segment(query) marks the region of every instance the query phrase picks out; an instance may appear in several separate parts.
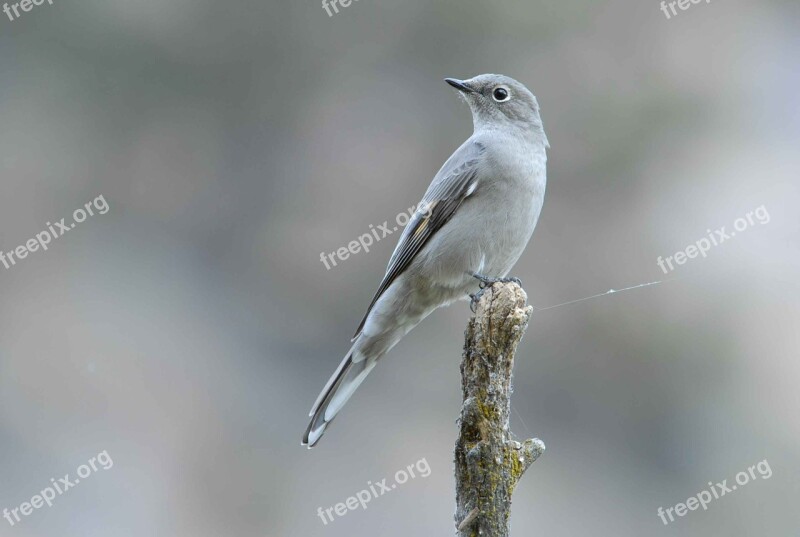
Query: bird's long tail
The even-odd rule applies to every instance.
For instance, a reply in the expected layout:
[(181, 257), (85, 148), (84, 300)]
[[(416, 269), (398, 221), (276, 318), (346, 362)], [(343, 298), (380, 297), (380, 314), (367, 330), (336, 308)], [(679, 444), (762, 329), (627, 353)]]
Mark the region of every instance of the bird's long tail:
[(355, 345), (345, 357), (318, 397), (309, 414), (311, 420), (303, 437), (303, 444), (311, 448), (319, 441), (326, 428), (375, 366), (377, 362), (377, 358), (367, 358), (355, 350)]

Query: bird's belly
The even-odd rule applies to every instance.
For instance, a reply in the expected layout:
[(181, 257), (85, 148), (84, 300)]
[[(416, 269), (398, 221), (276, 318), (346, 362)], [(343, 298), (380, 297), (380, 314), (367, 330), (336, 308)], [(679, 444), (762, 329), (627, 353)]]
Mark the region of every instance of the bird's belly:
[(420, 259), (422, 272), (430, 278), (433, 285), (457, 289), (456, 293), (461, 294), (463, 288), (471, 288), (476, 284), (472, 274), (476, 273), (490, 277), (501, 277), (506, 275), (523, 252), (534, 230), (542, 205), (540, 195), (514, 195), (492, 200), (492, 210), (487, 210), (485, 202), (477, 203), (472, 199), (467, 199), (454, 216), (452, 220), (442, 227), (426, 246)]

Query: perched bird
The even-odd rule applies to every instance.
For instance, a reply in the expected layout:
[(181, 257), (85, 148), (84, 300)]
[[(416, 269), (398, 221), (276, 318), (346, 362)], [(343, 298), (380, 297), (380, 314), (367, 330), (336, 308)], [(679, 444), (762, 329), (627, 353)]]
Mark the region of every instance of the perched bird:
[(327, 427), (382, 357), (407, 333), (437, 308), (474, 295), (468, 294), (486, 285), (504, 279), (521, 255), (533, 232), (542, 208), (546, 183), (546, 150), (549, 146), (535, 96), (523, 85), (508, 76), (485, 74), (466, 80), (444, 79), (457, 90), (470, 107), (475, 132), (451, 156), (436, 175), (400, 238), (388, 265), (387, 271), (354, 336), (352, 346), (318, 397), (310, 412), (311, 420), (303, 438), (303, 444), (313, 448)]

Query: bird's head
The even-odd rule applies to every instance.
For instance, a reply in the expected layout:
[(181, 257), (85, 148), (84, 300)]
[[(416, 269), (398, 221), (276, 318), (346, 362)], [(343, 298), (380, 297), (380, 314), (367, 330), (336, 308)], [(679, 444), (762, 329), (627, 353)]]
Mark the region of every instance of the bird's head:
[(543, 126), (536, 97), (521, 83), (507, 76), (492, 74), (484, 74), (465, 80), (446, 78), (446, 82), (458, 90), (471, 109), (475, 130), (492, 129), (515, 128), (523, 131), (544, 134)]

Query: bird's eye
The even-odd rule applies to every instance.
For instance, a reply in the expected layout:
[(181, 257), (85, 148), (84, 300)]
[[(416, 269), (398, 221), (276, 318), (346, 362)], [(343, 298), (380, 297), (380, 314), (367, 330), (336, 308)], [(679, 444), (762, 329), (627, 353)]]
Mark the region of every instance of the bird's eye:
[(493, 90), (492, 94), (495, 101), (500, 102), (507, 102), (510, 98), (510, 94), (507, 88), (503, 86), (499, 86)]

